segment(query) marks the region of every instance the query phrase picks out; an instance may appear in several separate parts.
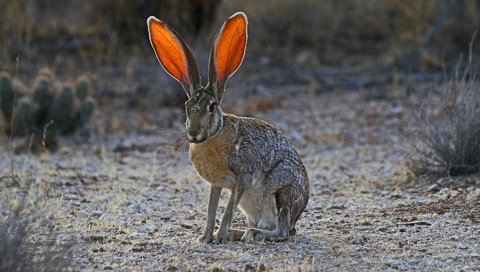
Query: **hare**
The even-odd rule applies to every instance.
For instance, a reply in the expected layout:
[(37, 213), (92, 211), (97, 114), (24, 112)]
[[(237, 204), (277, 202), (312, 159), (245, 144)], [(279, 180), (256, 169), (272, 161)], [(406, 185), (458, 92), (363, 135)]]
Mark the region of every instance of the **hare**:
[[(189, 143), (189, 157), (199, 176), (210, 184), (206, 229), (197, 241), (205, 243), (224, 243), (228, 241), (284, 241), (296, 232), (295, 225), (307, 204), (309, 196), (309, 181), (306, 170), (296, 150), (287, 138), (276, 128), (264, 121), (253, 118), (241, 117), (224, 113), (220, 106), (225, 94), (225, 86), (230, 76), (235, 73), (242, 62), (245, 52), (247, 40), (247, 16), (239, 11), (233, 15), (222, 25), (213, 42), (209, 62), (208, 85), (202, 86), (196, 60), (189, 47), (179, 35), (163, 22), (152, 16), (147, 19), (150, 42), (161, 65), (167, 73), (179, 82), (187, 93), (188, 99), (185, 104), (186, 118), (186, 133)], [(214, 233), (216, 213), (220, 195), (223, 188), (230, 190), (231, 194), (218, 231)], [(230, 228), (234, 212), (239, 205), (247, 219), (249, 229), (245, 231)]]

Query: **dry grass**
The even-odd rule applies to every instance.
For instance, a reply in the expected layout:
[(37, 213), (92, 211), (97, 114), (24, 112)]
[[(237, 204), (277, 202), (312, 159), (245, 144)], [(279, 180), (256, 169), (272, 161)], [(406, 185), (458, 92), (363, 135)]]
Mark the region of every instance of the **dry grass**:
[(58, 205), (58, 201), (46, 201), (44, 196), (38, 191), (34, 190), (24, 191), (20, 191), (18, 195), (12, 195), (10, 190), (1, 192), (4, 194), (0, 207), (10, 206), (10, 209), (5, 211), (6, 215), (1, 215), (0, 220), (0, 239), (2, 242), (0, 245), (0, 271), (70, 271), (74, 270), (73, 253), (74, 246), (73, 237), (63, 231), (59, 232), (54, 220), (55, 212), (58, 208), (51, 205)]

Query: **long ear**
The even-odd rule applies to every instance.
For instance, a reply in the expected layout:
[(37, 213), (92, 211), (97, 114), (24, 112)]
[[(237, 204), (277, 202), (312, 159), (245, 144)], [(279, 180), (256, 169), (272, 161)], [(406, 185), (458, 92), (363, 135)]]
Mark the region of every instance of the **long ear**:
[(198, 66), (195, 58), (190, 48), (176, 32), (163, 22), (153, 16), (150, 16), (147, 21), (150, 40), (152, 46), (161, 65), (167, 73), (178, 81), (182, 85), (188, 96), (192, 96), (193, 92), (201, 87), (200, 76)]
[(213, 87), (217, 101), (221, 101), (224, 95), (226, 82), (230, 76), (236, 72), (243, 60), (247, 42), (247, 16), (242, 12), (237, 12), (228, 19), (222, 26), (216, 35), (212, 46), (209, 64), (209, 85)]

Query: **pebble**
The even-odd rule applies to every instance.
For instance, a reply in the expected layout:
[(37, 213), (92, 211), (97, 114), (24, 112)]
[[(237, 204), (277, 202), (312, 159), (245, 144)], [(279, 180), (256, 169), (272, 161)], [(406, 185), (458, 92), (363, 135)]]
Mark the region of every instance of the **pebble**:
[(459, 246), (458, 244), (458, 248), (462, 250), (465, 250), (469, 248), (465, 245), (464, 244), (460, 244)]
[(98, 210), (96, 210), (92, 212), (92, 215), (95, 216), (99, 217), (103, 215), (103, 212)]
[(253, 258), (247, 255), (245, 255), (240, 257), (235, 261), (238, 262), (253, 262)]
[(420, 261), (416, 259), (411, 259), (407, 261), (407, 264), (411, 266), (413, 266), (418, 265)]
[(475, 252), (473, 254), (472, 252), (469, 256), (472, 258), (479, 258), (480, 256), (480, 254)]
[(454, 260), (452, 259), (447, 259), (445, 262), (448, 264), (450, 264), (454, 262)]
[(356, 237), (352, 237), (351, 241), (350, 239), (351, 244), (358, 245), (362, 245), (368, 240), (363, 236), (358, 236)]
[(434, 193), (438, 191), (439, 189), (438, 190), (438, 185), (436, 184), (432, 184), (434, 185), (429, 186), (427, 190), (429, 192), (434, 192)]
[(74, 201), (72, 204), (77, 207), (80, 207), (81, 206), (81, 202), (79, 201)]
[(180, 223), (180, 226), (187, 229), (191, 229), (192, 227), (192, 225), (188, 223)]

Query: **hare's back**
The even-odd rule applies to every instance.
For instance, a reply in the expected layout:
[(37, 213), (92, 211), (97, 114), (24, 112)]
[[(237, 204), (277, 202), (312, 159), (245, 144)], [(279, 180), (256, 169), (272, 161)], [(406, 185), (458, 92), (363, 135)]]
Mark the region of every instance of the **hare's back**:
[(304, 167), (297, 152), (287, 137), (278, 129), (266, 122), (255, 118), (243, 117), (235, 117), (237, 120), (238, 130), (234, 147), (235, 149), (230, 161), (233, 169), (241, 167), (242, 171), (255, 172), (255, 170), (264, 171), (271, 169), (280, 163), (284, 163), (288, 164), (294, 168), (302, 168), (298, 171), (304, 171)]

